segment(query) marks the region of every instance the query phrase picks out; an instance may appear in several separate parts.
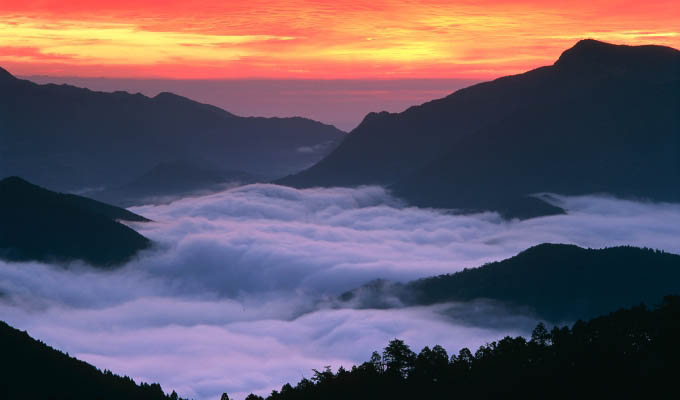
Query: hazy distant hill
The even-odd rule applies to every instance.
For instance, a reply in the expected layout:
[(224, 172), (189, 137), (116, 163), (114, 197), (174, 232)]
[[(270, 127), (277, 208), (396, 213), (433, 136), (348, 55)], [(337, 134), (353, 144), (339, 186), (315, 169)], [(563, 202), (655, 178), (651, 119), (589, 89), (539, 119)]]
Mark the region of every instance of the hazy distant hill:
[(222, 190), (229, 186), (252, 183), (258, 179), (250, 174), (239, 171), (226, 171), (197, 165), (187, 162), (168, 162), (160, 164), (128, 183), (98, 191), (94, 191), (84, 194), (90, 197), (124, 207), (135, 205), (170, 201), (182, 196), (207, 193)]
[(669, 201), (680, 201), (680, 171), (680, 51), (662, 46), (617, 46), (585, 39), (565, 52), (554, 65), (462, 89), (447, 97), (417, 106), (398, 114), (369, 114), (335, 151), (310, 169), (283, 179), (281, 183), (298, 187), (374, 184), (391, 185), (395, 193), (416, 205), (469, 210), (498, 210), (507, 216), (528, 217), (560, 211), (525, 196), (539, 191), (572, 194), (599, 192)]
[(617, 247), (602, 249), (584, 249), (573, 245), (553, 244), (543, 244), (531, 248), (505, 260), (451, 274), (417, 280), (404, 284), (378, 281), (342, 295), (343, 301), (355, 301), (365, 307), (389, 307), (388, 298), (396, 298), (407, 305), (422, 305), (456, 301), (487, 299), (536, 313), (539, 317), (556, 322), (590, 318), (621, 307), (626, 307), (641, 304), (658, 304), (664, 295), (671, 293), (680, 293), (680, 255), (632, 247)]
[(24, 261), (33, 260), (49, 262), (60, 262), (80, 260), (103, 267), (122, 263), (130, 259), (137, 252), (150, 246), (150, 241), (132, 229), (116, 221), (148, 221), (144, 218), (126, 210), (75, 195), (56, 193), (31, 184), (20, 178), (10, 177), (0, 181), (0, 258), (11, 261)]
[(36, 183), (60, 190), (119, 186), (130, 182), (160, 164), (182, 160), (199, 165), (212, 165), (221, 170), (236, 170), (268, 178), (281, 177), (308, 167), (332, 150), (345, 135), (334, 127), (303, 118), (272, 118), (238, 117), (221, 109), (169, 93), (162, 93), (152, 98), (140, 94), (95, 92), (66, 85), (41, 85), (17, 79), (0, 68), (0, 177), (12, 175), (22, 176)]
[(26, 332), (18, 331), (0, 320), (0, 351), (2, 358), (0, 365), (0, 398), (11, 399), (88, 400), (92, 399), (109, 400), (131, 399), (136, 400), (163, 400), (171, 397), (164, 394), (159, 384), (145, 384), (137, 385), (132, 379), (115, 375), (110, 372), (102, 372), (93, 366), (54, 349), (32, 338)]

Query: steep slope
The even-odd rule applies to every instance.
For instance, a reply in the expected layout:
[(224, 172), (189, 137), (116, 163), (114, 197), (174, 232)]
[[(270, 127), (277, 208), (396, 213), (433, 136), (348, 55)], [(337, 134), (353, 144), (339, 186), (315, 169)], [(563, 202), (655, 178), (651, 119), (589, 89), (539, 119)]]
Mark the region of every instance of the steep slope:
[(641, 304), (657, 304), (665, 294), (680, 293), (680, 255), (632, 247), (618, 247), (602, 249), (584, 249), (573, 245), (551, 244), (542, 244), (522, 252), (512, 258), (452, 274), (417, 280), (403, 285), (386, 282), (377, 282), (341, 296), (344, 301), (357, 301), (365, 306), (387, 306), (386, 302), (376, 303), (391, 295), (410, 305), (421, 305), (455, 301), (468, 301), (478, 299), (490, 299), (512, 307), (528, 309), (542, 318), (556, 322), (593, 317), (614, 309)]
[(400, 114), (372, 114), (331, 154), (311, 168), (279, 182), (297, 187), (374, 184), (392, 185), (395, 193), (416, 205), (471, 210), (497, 210), (510, 217), (528, 217), (560, 211), (525, 196), (538, 192), (553, 191), (566, 194), (601, 192), (671, 201), (680, 201), (680, 188), (667, 182), (678, 182), (680, 172), (680, 52), (671, 48), (656, 46), (617, 46), (586, 39), (566, 51), (554, 65), (462, 89), (445, 98), (414, 107)]
[(159, 384), (145, 384), (137, 385), (132, 379), (101, 371), (89, 364), (67, 355), (32, 338), (26, 332), (18, 331), (0, 320), (0, 352), (3, 356), (0, 366), (0, 399), (29, 399), (78, 400), (92, 399), (111, 400), (125, 399), (144, 400), (163, 400), (171, 397), (165, 395)]
[(81, 260), (97, 266), (107, 267), (122, 263), (130, 259), (137, 252), (150, 246), (149, 240), (116, 220), (145, 221), (147, 219), (125, 210), (75, 195), (55, 193), (31, 184), (18, 177), (11, 177), (0, 181), (0, 258), (11, 261), (24, 261), (33, 260), (49, 262), (63, 262), (75, 260)]
[(183, 160), (202, 165), (207, 164), (226, 170), (239, 170), (269, 178), (278, 177), (301, 170), (316, 162), (335, 147), (345, 134), (331, 126), (302, 118), (271, 118), (239, 117), (213, 106), (198, 103), (170, 93), (162, 93), (153, 98), (121, 92), (109, 93), (96, 92), (67, 85), (39, 85), (13, 77), (3, 69), (0, 73), (0, 177), (18, 175), (40, 184), (63, 190), (123, 185), (162, 163)]

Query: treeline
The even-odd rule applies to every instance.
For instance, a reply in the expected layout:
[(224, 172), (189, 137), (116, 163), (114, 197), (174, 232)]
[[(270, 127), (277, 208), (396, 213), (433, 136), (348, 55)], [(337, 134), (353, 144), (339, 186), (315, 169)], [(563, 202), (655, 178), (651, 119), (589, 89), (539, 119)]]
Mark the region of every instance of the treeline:
[(171, 395), (166, 395), (159, 384), (135, 383), (131, 378), (118, 376), (110, 371), (101, 371), (95, 367), (52, 348), (43, 343), (32, 338), (25, 332), (19, 331), (0, 321), (0, 399), (88, 400), (181, 400), (174, 391)]
[[(529, 341), (523, 337), (508, 337), (481, 347), (473, 354), (467, 347), (451, 357), (442, 346), (426, 347), (416, 355), (402, 340), (393, 339), (381, 353), (374, 352), (370, 360), (349, 370), (340, 367), (335, 373), (328, 367), (320, 371), (315, 370), (312, 379), (304, 379), (294, 386), (287, 384), (267, 397), (266, 400), (341, 399), (441, 399), (445, 398), (478, 399), (515, 398), (529, 399), (660, 398), (671, 398), (678, 393), (676, 383), (680, 366), (680, 296), (666, 296), (660, 306), (650, 310), (643, 305), (615, 312), (586, 322), (578, 321), (570, 327), (555, 327), (549, 330), (541, 323), (535, 328)], [(264, 400), (259, 396), (251, 394), (245, 400)]]

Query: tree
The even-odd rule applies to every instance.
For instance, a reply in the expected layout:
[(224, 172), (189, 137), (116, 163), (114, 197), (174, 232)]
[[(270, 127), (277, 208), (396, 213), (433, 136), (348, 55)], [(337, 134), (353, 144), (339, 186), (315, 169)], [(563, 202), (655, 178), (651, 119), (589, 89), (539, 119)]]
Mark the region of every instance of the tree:
[(550, 342), (551, 336), (542, 321), (535, 328), (532, 333), (531, 338), (531, 343), (541, 346), (547, 346)]
[(280, 393), (280, 394), (284, 396), (287, 395), (291, 395), (294, 391), (293, 387), (288, 383), (286, 383), (286, 384), (282, 386)]
[(320, 383), (329, 382), (334, 376), (330, 366), (325, 366), (323, 371), (319, 371), (313, 368), (314, 376), (310, 379), (314, 382), (318, 384)]
[(384, 372), (384, 366), (381, 355), (376, 351), (374, 351), (371, 356), (369, 363), (372, 365), (375, 370), (375, 371), (380, 373)]
[(418, 355), (416, 359), (414, 371), (418, 379), (431, 382), (435, 382), (440, 381), (440, 379), (446, 371), (449, 361), (448, 355), (445, 349), (439, 345), (435, 345), (432, 349), (426, 346)]
[(458, 363), (458, 364), (466, 366), (468, 368), (470, 367), (474, 358), (473, 354), (469, 348), (465, 347), (460, 350), (458, 355), (457, 357), (453, 356), (452, 357), (452, 363)]
[(392, 373), (405, 379), (413, 368), (415, 363), (416, 357), (415, 353), (401, 340), (395, 339), (389, 342), (388, 346), (384, 348), (382, 359), (388, 373)]

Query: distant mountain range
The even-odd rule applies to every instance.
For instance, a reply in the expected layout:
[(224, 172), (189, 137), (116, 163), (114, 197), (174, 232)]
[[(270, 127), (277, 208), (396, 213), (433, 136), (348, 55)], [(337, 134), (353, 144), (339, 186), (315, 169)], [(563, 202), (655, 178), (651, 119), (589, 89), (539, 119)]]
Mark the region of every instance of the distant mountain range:
[(61, 263), (76, 260), (81, 260), (99, 267), (109, 267), (126, 262), (139, 251), (147, 248), (152, 244), (149, 240), (132, 229), (122, 224), (118, 220), (138, 222), (149, 221), (143, 217), (126, 210), (76, 195), (53, 192), (34, 185), (18, 177), (10, 177), (0, 181), (0, 259), (12, 261), (37, 261)]
[(134, 400), (153, 400), (178, 399), (177, 394), (167, 396), (158, 384), (137, 384), (128, 377), (121, 377), (108, 371), (102, 372), (93, 366), (54, 349), (43, 343), (32, 338), (26, 333), (13, 328), (0, 320), (0, 352), (3, 356), (0, 366), (0, 399), (23, 399), (88, 400), (92, 399), (111, 400), (129, 399)]
[(530, 313), (552, 322), (561, 322), (592, 318), (618, 308), (642, 304), (658, 304), (664, 295), (680, 293), (680, 255), (632, 247), (617, 247), (601, 249), (584, 249), (574, 245), (554, 244), (542, 244), (526, 250), (508, 259), (452, 274), (422, 279), (403, 284), (386, 281), (376, 281), (342, 295), (341, 300), (362, 307), (394, 308), (396, 300), (403, 305), (426, 305), (449, 302), (464, 302), (476, 300), (489, 300), (517, 311)]
[(64, 191), (121, 187), (131, 183), (156, 168), (168, 163), (180, 163), (216, 171), (236, 171), (266, 179), (281, 177), (301, 170), (317, 162), (336, 147), (345, 134), (334, 127), (304, 118), (273, 118), (239, 117), (221, 109), (169, 93), (162, 93), (152, 98), (140, 94), (96, 92), (67, 85), (41, 85), (18, 79), (0, 68), (0, 178), (16, 175), (41, 185)]
[(125, 184), (104, 189), (87, 191), (82, 194), (92, 198), (125, 207), (136, 205), (153, 203), (154, 204), (168, 202), (184, 196), (205, 194), (225, 189), (231, 186), (252, 183), (262, 179), (241, 171), (231, 171), (196, 165), (189, 162), (176, 162), (161, 163), (139, 177)]
[(311, 168), (278, 181), (283, 184), (301, 188), (319, 186), (353, 186), (369, 184), (388, 185), (394, 193), (415, 205), (471, 211), (495, 210), (508, 217), (524, 218), (562, 212), (557, 208), (527, 196), (541, 192), (568, 194), (602, 193), (664, 201), (680, 200), (680, 139), (680, 51), (662, 46), (620, 46), (584, 39), (562, 54), (554, 65), (476, 85), (460, 90), (445, 98), (429, 102), (397, 114), (372, 113), (330, 154)]

